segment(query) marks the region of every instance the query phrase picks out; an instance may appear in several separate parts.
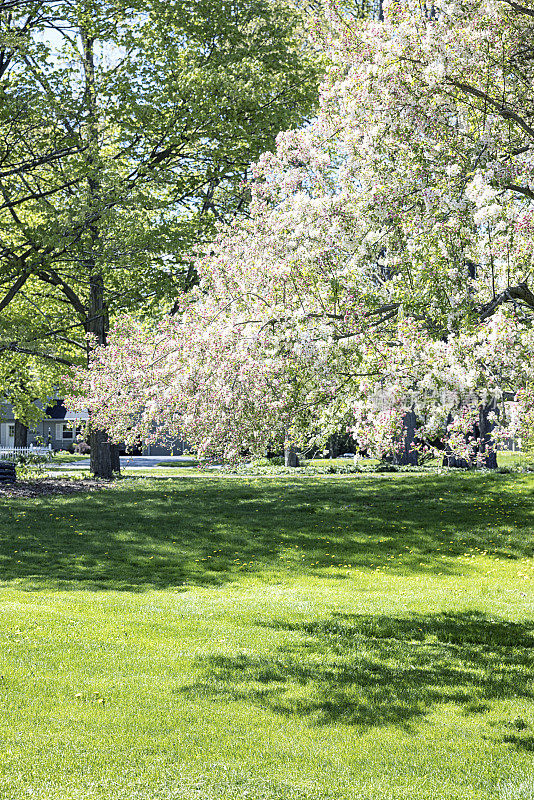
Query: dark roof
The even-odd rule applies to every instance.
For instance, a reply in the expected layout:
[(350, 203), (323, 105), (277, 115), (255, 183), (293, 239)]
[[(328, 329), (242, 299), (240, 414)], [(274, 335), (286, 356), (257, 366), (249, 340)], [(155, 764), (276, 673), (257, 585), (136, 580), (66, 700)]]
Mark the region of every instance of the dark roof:
[(51, 407), (46, 407), (46, 416), (50, 419), (54, 419), (61, 420), (65, 419), (67, 414), (67, 410), (64, 405), (62, 400), (56, 400), (55, 405)]

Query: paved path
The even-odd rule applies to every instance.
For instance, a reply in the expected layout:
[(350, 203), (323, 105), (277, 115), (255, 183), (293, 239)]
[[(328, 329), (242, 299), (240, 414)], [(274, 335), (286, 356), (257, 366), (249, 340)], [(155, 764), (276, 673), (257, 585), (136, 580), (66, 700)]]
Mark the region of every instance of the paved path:
[[(120, 456), (121, 470), (134, 470), (144, 471), (156, 468), (161, 464), (166, 465), (160, 468), (165, 471), (165, 466), (176, 468), (183, 468), (183, 477), (267, 478), (281, 478), (286, 477), (292, 479), (296, 477), (302, 478), (345, 477), (342, 473), (322, 474), (308, 474), (298, 473), (294, 476), (290, 473), (281, 473), (270, 475), (243, 474), (221, 473), (219, 468), (215, 467), (202, 474), (192, 473), (185, 469), (192, 466), (192, 456)], [(56, 472), (64, 472), (80, 470), (88, 470), (90, 466), (89, 458), (77, 461), (63, 464), (55, 464), (52, 468), (50, 475)], [(174, 477), (178, 474), (173, 472)]]
[[(190, 467), (192, 460), (190, 456), (163, 456), (120, 456), (121, 469), (138, 469), (143, 470), (157, 467), (161, 463), (175, 467)], [(54, 469), (63, 471), (64, 470), (78, 469), (83, 470), (89, 469), (90, 465), (90, 458), (73, 462), (54, 465)]]

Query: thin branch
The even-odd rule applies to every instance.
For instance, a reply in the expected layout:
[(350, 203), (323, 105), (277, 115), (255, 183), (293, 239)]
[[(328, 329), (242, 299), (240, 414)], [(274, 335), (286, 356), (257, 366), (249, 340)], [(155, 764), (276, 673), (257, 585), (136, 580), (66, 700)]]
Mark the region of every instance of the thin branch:
[(79, 183), (83, 178), (77, 178), (52, 189), (47, 191), (36, 191), (31, 194), (16, 200), (6, 200), (0, 207), (0, 211), (6, 208), (11, 209), (28, 201), (33, 200), (37, 200), (45, 198), (64, 190)]
[(52, 362), (69, 366), (75, 366), (74, 362), (55, 356), (42, 353), (21, 347), (14, 342), (0, 347), (0, 353), (5, 352), (9, 352), (25, 354), (52, 361)]
[(75, 147), (65, 148), (61, 150), (52, 152), (44, 156), (20, 163), (0, 173), (0, 179), (24, 172), (41, 165), (47, 164), (73, 154), (82, 152), (87, 149), (87, 146), (77, 146)]

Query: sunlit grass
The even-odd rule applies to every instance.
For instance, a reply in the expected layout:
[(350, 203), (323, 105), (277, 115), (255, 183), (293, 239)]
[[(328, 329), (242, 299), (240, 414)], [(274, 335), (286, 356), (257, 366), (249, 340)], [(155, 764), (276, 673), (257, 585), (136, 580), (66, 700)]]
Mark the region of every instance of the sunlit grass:
[(0, 620), (0, 798), (48, 800), (190, 800), (293, 800), (532, 799), (534, 795), (534, 621), (533, 477), (513, 475), (431, 475), (388, 474), (286, 479), (220, 477), (128, 478), (94, 495), (0, 500), (1, 615)]
[(89, 456), (75, 453), (71, 453), (64, 451), (59, 452), (55, 452), (52, 457), (48, 465), (52, 466), (64, 464), (73, 463), (80, 461), (88, 460)]

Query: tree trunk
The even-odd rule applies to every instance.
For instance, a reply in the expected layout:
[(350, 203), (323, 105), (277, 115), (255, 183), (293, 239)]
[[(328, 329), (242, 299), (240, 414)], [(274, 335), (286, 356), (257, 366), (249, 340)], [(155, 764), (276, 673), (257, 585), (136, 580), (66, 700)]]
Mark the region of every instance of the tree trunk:
[(329, 440), (329, 459), (334, 459), (336, 456), (336, 441), (337, 437), (333, 433)]
[(415, 441), (415, 431), (417, 423), (416, 415), (414, 411), (410, 411), (405, 416), (403, 420), (403, 424), (406, 432), (403, 443), (403, 449), (395, 453), (393, 459), (393, 463), (397, 465), (404, 466), (411, 465), (416, 466), (418, 463), (418, 451), (413, 449)]
[[(89, 423), (89, 443), (91, 448), (90, 459), (90, 468), (95, 477), (111, 478), (113, 472), (120, 474), (119, 449), (117, 445), (111, 445), (106, 432), (94, 428)], [(89, 308), (88, 331), (95, 335), (97, 345), (105, 345), (107, 330), (107, 318), (104, 301), (104, 284), (102, 275), (93, 273), (90, 278), (90, 299)], [(95, 346), (93, 341), (89, 347)]]
[(89, 429), (89, 442), (91, 450), (90, 455), (90, 468), (95, 477), (110, 479), (115, 475), (120, 474), (120, 468), (119, 446), (111, 443), (106, 432), (98, 430)]
[[(467, 469), (470, 467), (470, 463), (466, 460), (462, 458), (459, 458), (453, 455), (447, 443), (445, 447), (445, 452), (442, 463), (442, 466), (447, 467), (463, 469)], [(451, 423), (453, 418), (451, 413), (449, 412), (446, 422), (447, 426)]]
[(444, 467), (454, 467), (457, 469), (468, 469), (473, 465), (469, 463), (471, 462), (465, 460), (465, 458), (458, 458), (451, 453), (447, 453), (447, 455), (443, 456), (443, 461), (442, 463)]
[[(473, 433), (475, 437), (475, 441), (472, 458), (470, 461), (453, 456), (450, 452), (445, 455), (443, 461), (443, 466), (467, 469), (477, 466), (481, 466), (487, 469), (497, 469), (497, 455), (495, 451), (490, 448), (490, 433), (494, 426), (488, 419), (488, 415), (493, 406), (483, 406), (482, 403), (479, 407), (478, 423), (474, 425)], [(450, 415), (448, 421), (450, 422)]]
[(488, 469), (497, 469), (497, 457), (496, 453), (490, 446), (490, 434), (494, 426), (487, 418), (492, 406), (484, 406), (481, 404), (479, 408), (479, 444), (478, 448), (479, 452), (483, 457), (482, 466)]
[(471, 464), (467, 460), (457, 457), (453, 455), (449, 451), (444, 457), (442, 463), (443, 466), (453, 468), (466, 469), (470, 468)]
[(16, 448), (20, 447), (24, 448), (27, 447), (28, 433), (28, 427), (22, 423), (18, 420), (15, 420), (15, 426), (14, 447)]
[(286, 444), (284, 452), (284, 462), (286, 467), (299, 467), (299, 461), (295, 447), (293, 444)]
[[(94, 39), (82, 25), (80, 31), (84, 55), (85, 99), (88, 113), (86, 134), (88, 153), (86, 158), (88, 191), (87, 214), (85, 233), (82, 243), (84, 249), (83, 258), (83, 268), (88, 280), (89, 290), (88, 315), (86, 329), (94, 338), (88, 342), (88, 360), (93, 347), (105, 345), (109, 324), (105, 299), (105, 287), (103, 274), (99, 265), (101, 200), (101, 188), (99, 174), (98, 110), (95, 83), (94, 48)], [(94, 428), (89, 423), (90, 469), (96, 477), (111, 479), (114, 473), (120, 473), (120, 463), (118, 455), (118, 447), (110, 443), (106, 432)]]
[(112, 479), (113, 475), (113, 469), (111, 453), (111, 445), (105, 432), (90, 429), (89, 440), (91, 449), (90, 458), (90, 468), (92, 473), (97, 477), (108, 479)]
[(119, 446), (112, 443), (111, 448), (111, 457), (112, 471), (116, 474), (120, 474), (120, 463)]

